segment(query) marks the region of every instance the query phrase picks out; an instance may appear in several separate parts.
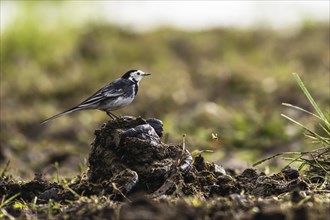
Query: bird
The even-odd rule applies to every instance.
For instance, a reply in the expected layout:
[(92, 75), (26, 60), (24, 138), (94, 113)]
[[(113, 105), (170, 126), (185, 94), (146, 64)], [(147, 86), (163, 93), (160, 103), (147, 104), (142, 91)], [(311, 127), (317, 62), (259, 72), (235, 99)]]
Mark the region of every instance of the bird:
[(144, 76), (152, 75), (139, 70), (134, 69), (128, 71), (119, 78), (109, 83), (100, 89), (91, 96), (84, 101), (77, 105), (65, 111), (55, 115), (40, 122), (40, 124), (46, 123), (61, 116), (77, 111), (83, 110), (96, 109), (106, 112), (113, 120), (119, 118), (111, 111), (117, 110), (126, 106), (130, 104), (134, 99), (139, 89), (139, 83)]

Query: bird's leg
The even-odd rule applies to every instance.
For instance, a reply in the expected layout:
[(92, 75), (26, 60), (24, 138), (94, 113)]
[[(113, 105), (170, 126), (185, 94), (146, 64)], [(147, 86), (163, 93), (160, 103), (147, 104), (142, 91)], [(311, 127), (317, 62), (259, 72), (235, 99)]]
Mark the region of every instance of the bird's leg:
[(119, 119), (119, 117), (118, 117), (114, 114), (109, 111), (106, 111), (106, 112), (108, 115), (112, 120)]

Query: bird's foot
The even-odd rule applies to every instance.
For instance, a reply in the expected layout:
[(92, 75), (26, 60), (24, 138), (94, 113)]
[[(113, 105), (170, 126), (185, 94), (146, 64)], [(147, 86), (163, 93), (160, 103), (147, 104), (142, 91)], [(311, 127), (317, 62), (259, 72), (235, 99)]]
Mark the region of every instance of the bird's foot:
[(113, 120), (117, 120), (121, 117), (119, 117), (109, 111), (106, 111), (106, 112), (111, 119)]

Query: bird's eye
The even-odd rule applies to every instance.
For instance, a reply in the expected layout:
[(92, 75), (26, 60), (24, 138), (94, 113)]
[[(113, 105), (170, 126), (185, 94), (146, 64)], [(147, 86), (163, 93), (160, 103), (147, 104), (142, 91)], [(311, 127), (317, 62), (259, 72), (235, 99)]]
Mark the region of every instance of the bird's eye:
[(137, 75), (140, 75), (140, 72), (137, 72)]

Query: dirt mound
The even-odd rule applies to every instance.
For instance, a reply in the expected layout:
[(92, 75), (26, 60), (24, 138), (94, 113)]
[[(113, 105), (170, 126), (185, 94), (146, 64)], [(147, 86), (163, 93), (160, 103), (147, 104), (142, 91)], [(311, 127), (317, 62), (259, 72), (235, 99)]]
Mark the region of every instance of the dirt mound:
[[(85, 219), (92, 218), (107, 219), (111, 218), (120, 219), (220, 219), (231, 217), (237, 219), (284, 219), (288, 217), (295, 219), (308, 219), (315, 212), (322, 217), (326, 217), (330, 194), (327, 190), (317, 192), (295, 168), (286, 167), (281, 172), (268, 176), (255, 169), (247, 169), (238, 174), (224, 169), (219, 165), (205, 161), (201, 154), (194, 158), (186, 148), (184, 143), (176, 145), (166, 144), (161, 141), (163, 131), (162, 122), (157, 119), (151, 119), (145, 120), (141, 118), (125, 117), (104, 124), (101, 129), (95, 131), (95, 136), (88, 160), (89, 166), (86, 175), (74, 177), (65, 184), (61, 184), (47, 181), (39, 174), (30, 182), (19, 182), (3, 175), (0, 179), (0, 194), (3, 199), (2, 206), (2, 216), (27, 218), (32, 216), (42, 219), (46, 218)], [(26, 204), (26, 208), (17, 208), (20, 203)], [(322, 200), (314, 200), (319, 195)], [(313, 209), (315, 203), (319, 207)]]

